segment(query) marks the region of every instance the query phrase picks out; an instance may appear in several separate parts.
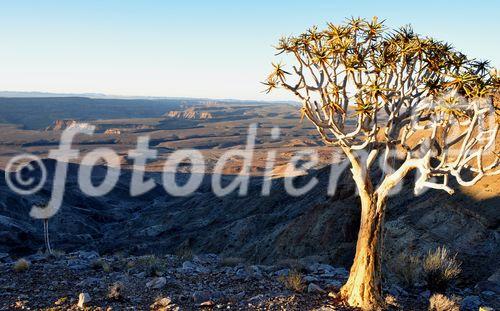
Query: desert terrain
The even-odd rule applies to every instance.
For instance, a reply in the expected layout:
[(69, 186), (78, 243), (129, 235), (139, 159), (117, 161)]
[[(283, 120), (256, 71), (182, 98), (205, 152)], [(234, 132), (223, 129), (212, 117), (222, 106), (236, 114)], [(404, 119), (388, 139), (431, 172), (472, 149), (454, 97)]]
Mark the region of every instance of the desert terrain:
[[(70, 98), (0, 98), (0, 158), (2, 175), (0, 179), (0, 309), (76, 309), (82, 292), (93, 298), (85, 306), (97, 310), (128, 308), (172, 310), (214, 309), (249, 310), (350, 310), (335, 298), (338, 289), (344, 281), (353, 258), (359, 221), (359, 201), (348, 169), (339, 179), (337, 190), (332, 197), (325, 192), (329, 181), (330, 164), (342, 161), (336, 148), (324, 146), (310, 123), (300, 121), (300, 110), (292, 103), (276, 103), (202, 100), (109, 100), (74, 97)], [(500, 193), (498, 176), (486, 177), (473, 188), (460, 188), (453, 197), (442, 191), (430, 190), (418, 196), (414, 195), (411, 186), (414, 176), (410, 176), (401, 191), (390, 198), (385, 228), (384, 293), (395, 310), (427, 310), (430, 293), (421, 276), (421, 265), (411, 265), (410, 258), (423, 259), (430, 250), (443, 245), (460, 259), (462, 272), (447, 294), (457, 298), (465, 310), (477, 310), (481, 305), (499, 309), (500, 282), (499, 257)], [(16, 194), (6, 185), (4, 167), (10, 158), (21, 153), (30, 153), (45, 158), (50, 150), (57, 147), (62, 130), (79, 124), (96, 125), (96, 133), (91, 136), (78, 136), (73, 146), (84, 154), (100, 147), (110, 147), (122, 157), (122, 171), (117, 186), (104, 197), (88, 197), (77, 188), (78, 159), (69, 165), (66, 192), (61, 210), (49, 223), (49, 232), (55, 255), (45, 255), (43, 223), (28, 216), (32, 205), (45, 204), (50, 196), (55, 165), (54, 159), (43, 160), (50, 176), (39, 193), (27, 196)], [(248, 195), (240, 197), (236, 192), (223, 197), (214, 196), (210, 184), (211, 171), (221, 154), (228, 150), (245, 148), (248, 126), (258, 122), (256, 143)], [(164, 162), (173, 151), (191, 147), (202, 152), (209, 167), (200, 188), (190, 197), (172, 197), (160, 186), (160, 175)], [(158, 152), (158, 158), (147, 164), (147, 175), (158, 182), (153, 190), (139, 197), (131, 197), (128, 188), (131, 178), (132, 163), (126, 154), (137, 145), (137, 137), (150, 136), (150, 147)], [(284, 191), (283, 167), (295, 153), (302, 150), (317, 150), (320, 155), (318, 164), (297, 179), (299, 185), (317, 177), (318, 185), (304, 196), (292, 197)], [(272, 150), (278, 151), (270, 195), (261, 196), (266, 156)], [(232, 159), (224, 169), (225, 178), (230, 179), (241, 170), (241, 159)], [(108, 169), (103, 162), (93, 170), (93, 180), (100, 181)], [(17, 273), (13, 268), (21, 257), (29, 262), (29, 269)], [(299, 274), (298, 289), (286, 282)], [(280, 138), (272, 138), (272, 129), (279, 126)], [(37, 170), (22, 173), (37, 178)], [(121, 294), (110, 295), (111, 289), (117, 287)], [(180, 178), (189, 171), (179, 171)]]

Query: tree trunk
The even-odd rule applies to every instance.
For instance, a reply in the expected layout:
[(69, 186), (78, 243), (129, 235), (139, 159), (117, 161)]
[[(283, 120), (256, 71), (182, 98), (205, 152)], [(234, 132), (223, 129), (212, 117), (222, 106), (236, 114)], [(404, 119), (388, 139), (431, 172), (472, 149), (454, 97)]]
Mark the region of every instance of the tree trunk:
[(381, 249), (383, 225), (385, 208), (385, 199), (379, 199), (373, 194), (361, 193), (361, 219), (356, 248), (355, 258), (351, 268), (349, 278), (347, 282), (341, 289), (340, 293), (342, 298), (346, 300), (349, 305), (360, 308), (363, 310), (379, 310), (383, 308), (384, 302), (382, 298), (381, 281)]

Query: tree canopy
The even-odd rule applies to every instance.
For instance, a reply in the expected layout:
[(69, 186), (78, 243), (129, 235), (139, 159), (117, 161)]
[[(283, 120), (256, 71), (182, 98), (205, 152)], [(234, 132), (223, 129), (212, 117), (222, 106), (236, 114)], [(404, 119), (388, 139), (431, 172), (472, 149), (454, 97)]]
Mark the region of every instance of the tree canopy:
[[(489, 62), (470, 59), (449, 44), (416, 34), (410, 26), (390, 31), (375, 17), (370, 21), (359, 18), (352, 18), (340, 25), (330, 23), (324, 31), (314, 27), (297, 36), (281, 38), (276, 48), (279, 54), (290, 55), (294, 66), (288, 68), (282, 63), (273, 63), (273, 71), (264, 83), (269, 91), (279, 87), (289, 90), (299, 98), (303, 105), (301, 111), (317, 128), (322, 138), (327, 144), (338, 145), (346, 151), (365, 150), (371, 153), (370, 159), (375, 159), (381, 149), (385, 149), (385, 157), (389, 164), (397, 149), (407, 159), (427, 157), (427, 163), (418, 164), (423, 177), (417, 185), (452, 190), (446, 186), (448, 175), (454, 175), (461, 184), (469, 184), (475, 182), (486, 172), (498, 166), (495, 141), (498, 131), (498, 114), (495, 122), (495, 109), (490, 100), (500, 87), (500, 74), (490, 66)], [(460, 173), (465, 166), (477, 174), (466, 182)], [(439, 186), (428, 180), (438, 176), (446, 178)], [(489, 154), (489, 164), (484, 164), (486, 154)], [(439, 162), (431, 164), (431, 159)], [(422, 139), (425, 132), (429, 135)]]

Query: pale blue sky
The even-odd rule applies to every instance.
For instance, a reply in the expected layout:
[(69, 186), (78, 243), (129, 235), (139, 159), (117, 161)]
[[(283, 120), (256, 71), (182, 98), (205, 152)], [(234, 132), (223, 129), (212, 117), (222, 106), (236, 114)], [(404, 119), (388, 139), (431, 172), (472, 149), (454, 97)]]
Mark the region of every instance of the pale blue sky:
[(291, 95), (279, 92), (269, 95), (261, 93), (263, 87), (259, 84), (269, 71), (274, 52), (272, 47), (282, 35), (297, 34), (315, 24), (323, 27), (327, 21), (340, 22), (350, 16), (370, 17), (374, 15), (387, 20), (386, 25), (398, 27), (411, 22), (417, 32), (448, 41), (471, 57), (490, 59), (495, 66), (500, 66), (500, 0), (455, 1), (326, 1), (228, 1), (111, 1), (97, 0), (75, 1), (0, 1), (0, 91), (93, 92), (121, 95), (171, 96), (252, 99), (294, 99)]

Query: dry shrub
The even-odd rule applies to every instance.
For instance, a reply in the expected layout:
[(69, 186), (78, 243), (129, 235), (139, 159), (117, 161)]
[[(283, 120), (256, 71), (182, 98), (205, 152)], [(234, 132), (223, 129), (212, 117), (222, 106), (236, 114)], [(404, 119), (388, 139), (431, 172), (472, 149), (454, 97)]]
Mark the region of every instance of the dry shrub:
[(451, 282), (457, 278), (461, 271), (460, 267), (461, 263), (456, 259), (456, 254), (452, 256), (445, 247), (439, 247), (433, 251), (429, 251), (424, 260), (423, 267), (425, 277), (428, 287), (432, 291), (443, 291), (447, 289)]
[(91, 263), (91, 267), (95, 270), (101, 270), (104, 272), (109, 273), (111, 270), (111, 266), (107, 262), (102, 259), (97, 259)]
[(429, 302), (429, 311), (459, 311), (460, 309), (457, 299), (452, 297), (451, 299), (441, 294), (435, 294), (430, 297)]
[(293, 270), (295, 271), (291, 271), (288, 275), (284, 276), (281, 276), (277, 279), (288, 289), (297, 292), (303, 292), (305, 288), (305, 283), (304, 283), (302, 274), (300, 272)]
[(222, 257), (221, 263), (223, 266), (227, 266), (232, 267), (236, 266), (245, 262), (245, 260), (244, 258), (236, 257), (224, 257), (223, 259)]
[(188, 247), (184, 247), (177, 249), (177, 250), (175, 255), (181, 259), (182, 260), (192, 260), (194, 256), (194, 254), (192, 249)]
[(30, 267), (30, 262), (23, 258), (19, 259), (14, 263), (13, 270), (16, 272), (22, 272), (27, 271)]
[(395, 258), (392, 262), (391, 268), (398, 279), (402, 282), (404, 286), (409, 287), (413, 286), (418, 280), (420, 276), (421, 266), (421, 261), (418, 257), (404, 254), (401, 254)]
[(166, 269), (166, 263), (161, 259), (154, 255), (146, 255), (148, 256), (143, 256), (137, 259), (136, 264), (136, 266), (141, 267), (146, 274), (146, 275), (151, 276), (161, 276)]

